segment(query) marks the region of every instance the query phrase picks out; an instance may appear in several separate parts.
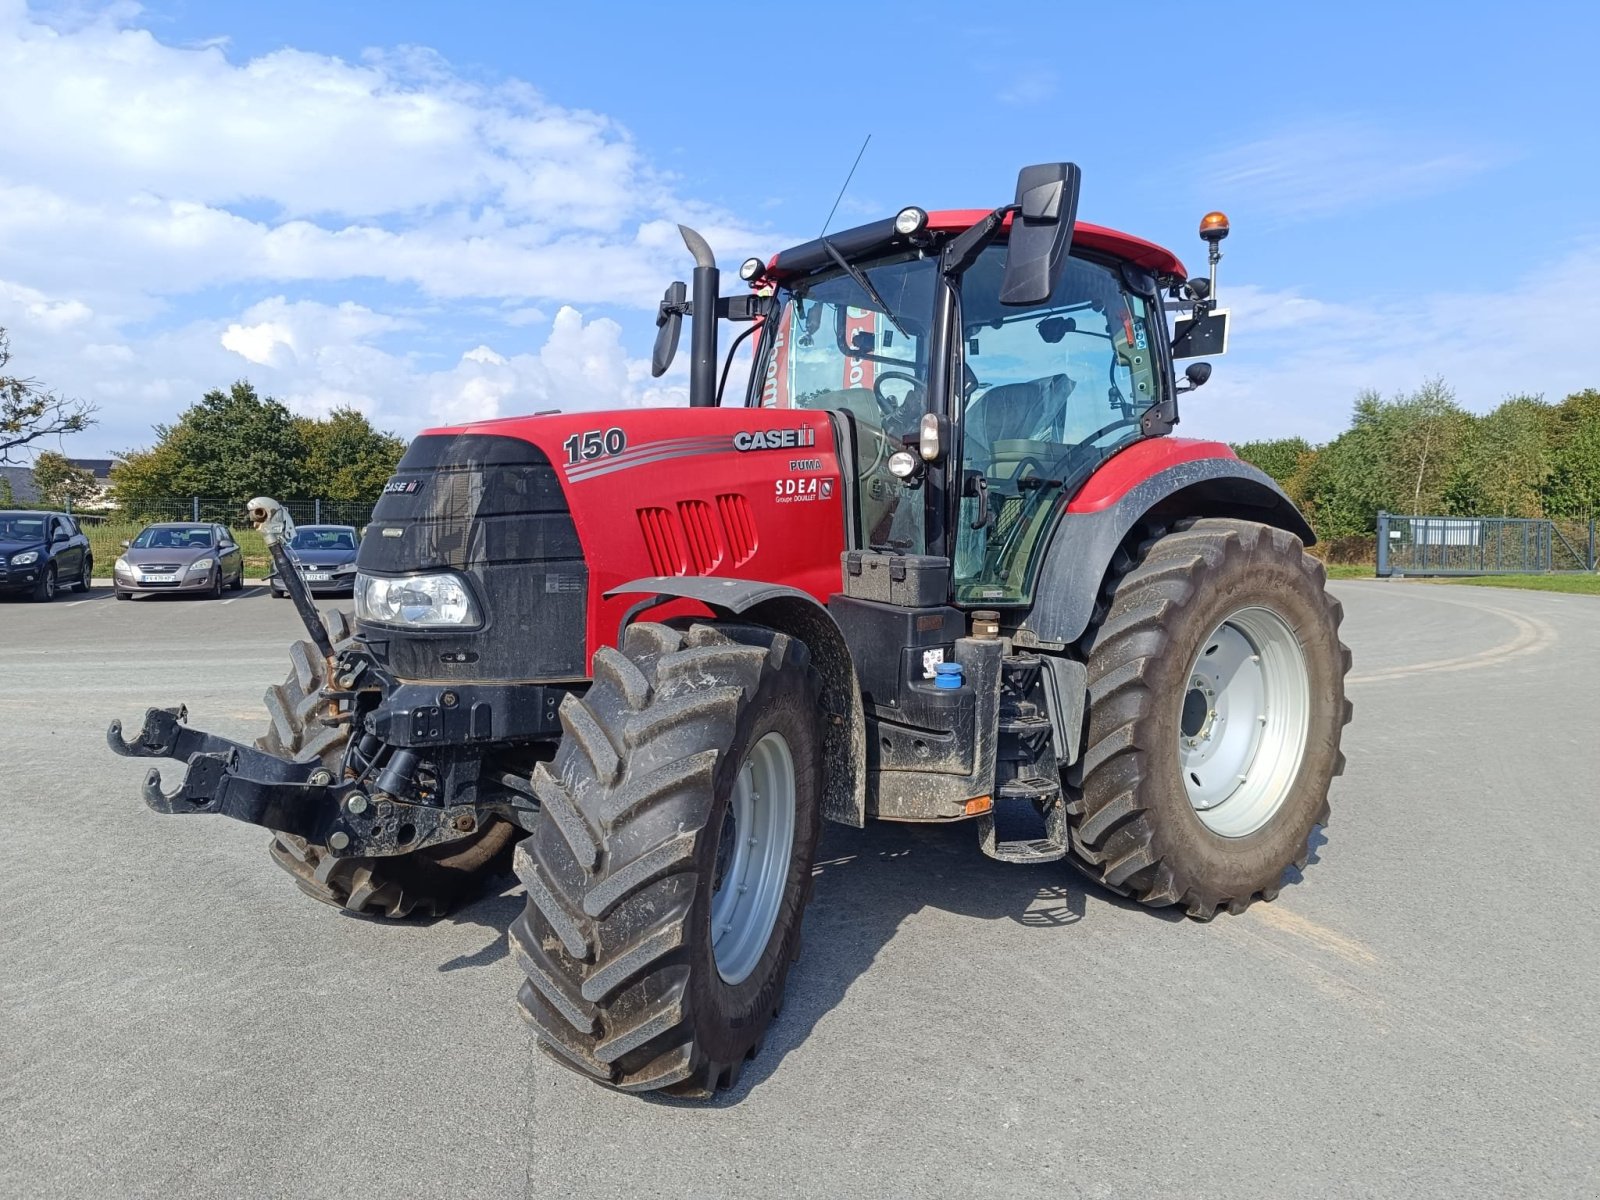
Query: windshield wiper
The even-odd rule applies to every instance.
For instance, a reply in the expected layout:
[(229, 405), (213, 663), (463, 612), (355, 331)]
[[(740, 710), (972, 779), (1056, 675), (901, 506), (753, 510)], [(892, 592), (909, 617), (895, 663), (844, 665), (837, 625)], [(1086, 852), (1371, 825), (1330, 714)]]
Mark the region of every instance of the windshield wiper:
[(911, 337), (882, 296), (878, 292), (868, 277), (861, 269), (850, 262), (828, 241), (824, 238), (821, 243), (829, 255), (862, 289), (874, 303), (880, 307), (903, 338), (909, 342)]

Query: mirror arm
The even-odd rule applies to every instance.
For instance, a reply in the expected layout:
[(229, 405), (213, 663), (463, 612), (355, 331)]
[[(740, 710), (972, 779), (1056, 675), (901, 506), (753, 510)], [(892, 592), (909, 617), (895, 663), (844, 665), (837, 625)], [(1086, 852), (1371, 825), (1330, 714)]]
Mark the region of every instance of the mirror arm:
[(941, 270), (944, 275), (953, 278), (958, 277), (971, 267), (982, 250), (998, 235), (1006, 217), (1017, 211), (1019, 205), (1009, 204), (994, 210), (947, 243), (941, 256)]

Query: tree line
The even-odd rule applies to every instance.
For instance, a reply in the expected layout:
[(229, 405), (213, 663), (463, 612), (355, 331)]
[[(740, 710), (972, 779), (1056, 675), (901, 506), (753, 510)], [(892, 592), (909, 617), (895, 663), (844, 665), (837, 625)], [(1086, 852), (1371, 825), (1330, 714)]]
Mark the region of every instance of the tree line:
[(1314, 446), (1299, 437), (1242, 443), (1235, 452), (1277, 480), (1302, 509), (1321, 539), (1338, 539), (1373, 533), (1377, 513), (1588, 519), (1600, 517), (1600, 390), (1586, 389), (1553, 404), (1537, 396), (1511, 396), (1491, 412), (1479, 416), (1463, 409), (1443, 380), (1433, 378), (1416, 391), (1385, 398), (1370, 389), (1357, 397), (1348, 429), (1328, 443)]
[(404, 439), (377, 429), (354, 408), (335, 408), (324, 418), (297, 416), (274, 398), (259, 396), (248, 381), (235, 382), (227, 391), (213, 389), (169, 425), (157, 425), (154, 446), (120, 453), (110, 475), (116, 501), (129, 506), (175, 497), (196, 496), (241, 502), (253, 496), (268, 495), (283, 501), (309, 500), (372, 503), (395, 470), (406, 445)]

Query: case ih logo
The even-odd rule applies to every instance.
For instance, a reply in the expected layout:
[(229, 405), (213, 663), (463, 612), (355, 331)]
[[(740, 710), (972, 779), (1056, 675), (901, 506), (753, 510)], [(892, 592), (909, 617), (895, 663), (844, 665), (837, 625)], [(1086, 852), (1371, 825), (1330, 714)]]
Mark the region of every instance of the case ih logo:
[(742, 431), (733, 435), (733, 447), (739, 451), (746, 451), (768, 449), (809, 447), (815, 445), (815, 429), (807, 427), (791, 429), (756, 431)]
[(394, 478), (385, 483), (383, 490), (384, 494), (414, 494), (421, 491), (425, 481), (419, 478), (404, 479)]

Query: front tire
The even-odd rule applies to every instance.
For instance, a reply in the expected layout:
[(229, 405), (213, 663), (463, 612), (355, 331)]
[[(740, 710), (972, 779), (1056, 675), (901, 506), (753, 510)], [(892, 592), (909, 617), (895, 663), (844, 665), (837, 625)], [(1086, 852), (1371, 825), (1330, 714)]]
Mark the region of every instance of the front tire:
[(49, 563), (44, 571), (36, 581), (30, 597), (33, 602), (43, 603), (52, 601), (55, 597), (57, 589), (57, 577), (55, 563)]
[(1207, 920), (1222, 906), (1237, 914), (1256, 899), (1275, 899), (1286, 867), (1304, 867), (1312, 829), (1329, 821), (1329, 782), (1344, 769), (1339, 737), (1351, 711), (1343, 690), (1351, 656), (1337, 636), (1343, 608), (1325, 591), (1325, 572), (1292, 534), (1246, 521), (1206, 519), (1147, 543), (1136, 564), (1116, 583), (1109, 609), (1088, 643), (1089, 725), (1083, 758), (1069, 775), (1068, 816), (1074, 865), (1111, 889), (1151, 905), (1182, 904), (1190, 917)]
[(561, 708), (564, 736), (553, 763), (533, 774), (544, 815), (516, 855), (516, 870), (528, 888), (527, 908), (511, 929), (511, 942), (528, 977), (518, 1002), (544, 1049), (567, 1067), (616, 1089), (703, 1097), (736, 1082), (745, 1060), (754, 1056), (781, 1003), (788, 967), (796, 956), (820, 821), (821, 759), (817, 677), (800, 641), (750, 626), (692, 625), (685, 633), (653, 622), (629, 626), (622, 651), (603, 649), (594, 656), (594, 684), (581, 700), (569, 696)]
[[(355, 914), (393, 918), (440, 917), (483, 892), (489, 882), (510, 874), (512, 848), (518, 829), (504, 821), (493, 821), (468, 837), (397, 856), (334, 858), (323, 847), (289, 834), (275, 834), (268, 848), (275, 862), (293, 876), (297, 885), (313, 899)], [(300, 641), (291, 648), (291, 669), (285, 683), (268, 688), (264, 699), (272, 723), (256, 744), (262, 750), (301, 762), (320, 761), (334, 772), (340, 771), (347, 730), (318, 725), (319, 691), (326, 683), (327, 665), (310, 641)], [(326, 616), (329, 635), (337, 650), (353, 637), (347, 614), (336, 610)]]

